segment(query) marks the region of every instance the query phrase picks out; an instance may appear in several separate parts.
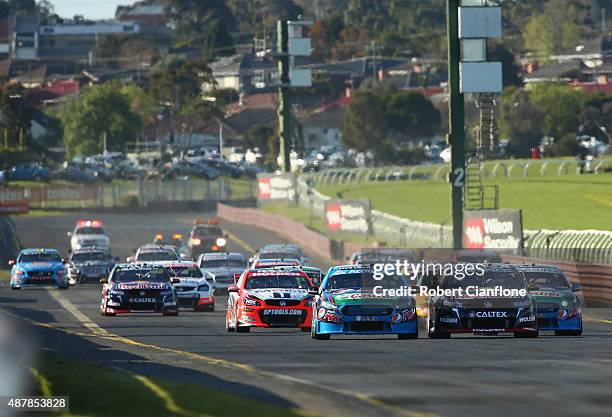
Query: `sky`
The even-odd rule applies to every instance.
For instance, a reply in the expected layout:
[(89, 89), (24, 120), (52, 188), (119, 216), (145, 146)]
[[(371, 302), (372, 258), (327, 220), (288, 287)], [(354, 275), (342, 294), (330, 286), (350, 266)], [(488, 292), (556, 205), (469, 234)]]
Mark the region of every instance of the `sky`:
[(51, 0), (57, 14), (62, 17), (72, 17), (78, 14), (84, 15), (85, 18), (94, 19), (102, 19), (114, 17), (116, 6), (124, 4), (132, 4), (135, 0)]

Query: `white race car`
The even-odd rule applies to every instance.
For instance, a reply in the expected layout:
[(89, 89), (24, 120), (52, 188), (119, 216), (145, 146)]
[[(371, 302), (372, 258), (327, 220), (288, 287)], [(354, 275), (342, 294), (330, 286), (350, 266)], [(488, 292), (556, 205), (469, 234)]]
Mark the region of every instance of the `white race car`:
[(85, 248), (110, 249), (110, 239), (105, 231), (103, 222), (100, 220), (79, 220), (76, 224), (73, 232), (68, 232), (67, 234), (70, 238), (70, 248), (72, 252)]
[(174, 284), (177, 294), (179, 308), (188, 308), (197, 311), (214, 311), (214, 282), (208, 281), (201, 271), (196, 263), (191, 261), (174, 261), (162, 264), (172, 278), (178, 278), (180, 281)]

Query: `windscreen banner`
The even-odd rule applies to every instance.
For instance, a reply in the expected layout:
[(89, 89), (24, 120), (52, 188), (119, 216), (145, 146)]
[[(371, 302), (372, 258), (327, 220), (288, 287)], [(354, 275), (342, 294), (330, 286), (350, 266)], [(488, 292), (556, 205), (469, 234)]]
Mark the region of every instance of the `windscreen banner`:
[(294, 201), (296, 198), (296, 178), (294, 174), (289, 173), (276, 175), (272, 174), (260, 174), (257, 176), (258, 180), (258, 202), (275, 201)]
[(496, 210), (486, 210), (464, 211), (464, 247), (467, 249), (493, 249), (516, 250), (522, 249), (523, 245), (523, 235), (522, 214), (521, 210), (515, 209), (500, 209)]
[(371, 231), (371, 210), (370, 201), (366, 199), (354, 200), (334, 199), (326, 201), (325, 210), (325, 215), (328, 232), (344, 232), (364, 234), (369, 234)]

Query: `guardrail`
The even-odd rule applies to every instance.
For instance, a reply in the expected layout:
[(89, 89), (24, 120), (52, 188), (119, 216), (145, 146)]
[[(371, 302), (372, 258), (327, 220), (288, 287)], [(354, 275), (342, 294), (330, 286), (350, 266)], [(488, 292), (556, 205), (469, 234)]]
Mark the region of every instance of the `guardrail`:
[[(366, 184), (372, 182), (407, 181), (419, 180), (442, 181), (447, 180), (450, 169), (448, 164), (431, 164), (433, 165), (401, 166), (394, 166), (371, 168), (347, 168), (329, 169), (315, 173), (306, 173), (302, 176), (314, 184), (321, 185)], [(482, 178), (526, 178), (548, 176), (579, 175), (580, 167), (578, 160), (564, 159), (510, 160), (484, 161), (481, 168)], [(600, 173), (612, 168), (612, 158), (604, 158), (587, 161), (585, 169), (595, 174)]]

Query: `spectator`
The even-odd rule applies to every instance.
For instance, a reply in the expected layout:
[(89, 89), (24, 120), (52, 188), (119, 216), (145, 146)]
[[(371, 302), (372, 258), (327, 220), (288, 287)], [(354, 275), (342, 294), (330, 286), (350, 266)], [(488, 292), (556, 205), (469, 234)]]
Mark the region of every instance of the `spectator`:
[(582, 141), (579, 142), (578, 156), (577, 154), (578, 160), (579, 171), (580, 175), (584, 174), (585, 170), (585, 166), (587, 157), (589, 155), (589, 151), (586, 147), (585, 143)]

